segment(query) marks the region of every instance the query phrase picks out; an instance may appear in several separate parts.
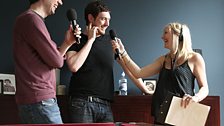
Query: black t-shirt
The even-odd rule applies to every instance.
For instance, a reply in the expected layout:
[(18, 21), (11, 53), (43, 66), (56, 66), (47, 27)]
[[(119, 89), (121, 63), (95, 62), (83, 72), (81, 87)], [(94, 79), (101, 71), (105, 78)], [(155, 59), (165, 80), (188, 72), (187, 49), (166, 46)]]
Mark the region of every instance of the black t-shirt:
[[(106, 100), (110, 100), (111, 101), (113, 99), (114, 89), (113, 64), (114, 63), (112, 47), (110, 40), (111, 42), (111, 39), (109, 35), (103, 35), (101, 36), (96, 38), (96, 39), (93, 44), (88, 56), (86, 60), (80, 69), (75, 73), (73, 73), (70, 81), (69, 90), (69, 95), (72, 96), (82, 97), (85, 96), (93, 96), (101, 98)], [(88, 39), (87, 35), (81, 34), (81, 37), (80, 44), (75, 44), (68, 50), (73, 51), (71, 50), (76, 51), (78, 52), (86, 43)]]

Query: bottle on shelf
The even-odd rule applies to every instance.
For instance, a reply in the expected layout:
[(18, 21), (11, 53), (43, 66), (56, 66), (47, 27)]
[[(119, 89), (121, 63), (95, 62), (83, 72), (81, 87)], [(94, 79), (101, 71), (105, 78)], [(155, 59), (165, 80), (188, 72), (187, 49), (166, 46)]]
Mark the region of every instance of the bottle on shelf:
[(119, 80), (119, 95), (127, 95), (127, 80), (125, 76), (125, 74), (126, 73), (122, 72), (121, 77)]

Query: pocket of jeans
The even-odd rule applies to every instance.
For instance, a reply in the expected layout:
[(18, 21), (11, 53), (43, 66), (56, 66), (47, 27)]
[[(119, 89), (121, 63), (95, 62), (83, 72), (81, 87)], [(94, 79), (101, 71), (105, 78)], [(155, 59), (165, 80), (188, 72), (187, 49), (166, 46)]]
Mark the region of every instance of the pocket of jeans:
[(78, 108), (82, 108), (86, 105), (86, 101), (82, 99), (72, 99), (71, 104), (72, 107)]
[(50, 98), (52, 99), (49, 99), (41, 101), (42, 105), (47, 106), (52, 106), (56, 103), (56, 99), (54, 98)]

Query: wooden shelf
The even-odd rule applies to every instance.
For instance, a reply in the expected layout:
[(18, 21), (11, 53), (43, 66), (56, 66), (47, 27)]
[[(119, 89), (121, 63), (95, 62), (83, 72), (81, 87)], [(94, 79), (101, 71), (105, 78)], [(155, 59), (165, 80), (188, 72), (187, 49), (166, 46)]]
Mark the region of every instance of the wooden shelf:
[[(147, 95), (142, 95), (144, 96), (116, 96), (114, 97), (114, 101), (112, 104), (112, 109), (114, 116), (115, 122), (138, 122), (153, 123), (153, 118), (151, 115), (151, 105), (152, 97)], [(19, 124), (18, 110), (15, 101), (14, 95), (0, 95), (0, 124)], [(200, 103), (211, 106), (210, 112), (206, 123), (206, 126), (220, 126), (220, 97), (218, 96), (208, 96), (208, 97)], [(69, 122), (68, 111), (68, 98), (65, 96), (59, 95), (58, 97), (57, 95), (58, 102), (61, 112), (62, 118), (64, 123), (68, 123)]]

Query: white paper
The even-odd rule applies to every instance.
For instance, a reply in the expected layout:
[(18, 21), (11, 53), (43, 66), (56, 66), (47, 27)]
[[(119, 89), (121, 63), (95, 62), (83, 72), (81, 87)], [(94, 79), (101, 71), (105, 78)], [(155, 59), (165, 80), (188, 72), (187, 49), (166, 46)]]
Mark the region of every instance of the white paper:
[(165, 122), (172, 125), (181, 126), (204, 126), (207, 119), (208, 114), (210, 110), (210, 106), (209, 106), (194, 102), (190, 103), (186, 108), (180, 106), (181, 102), (182, 98), (181, 98), (174, 96), (170, 105), (169, 112), (168, 110), (167, 116)]

